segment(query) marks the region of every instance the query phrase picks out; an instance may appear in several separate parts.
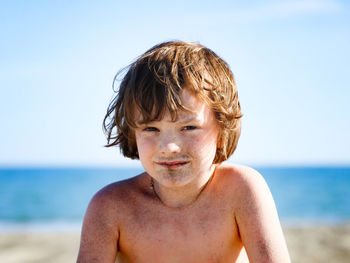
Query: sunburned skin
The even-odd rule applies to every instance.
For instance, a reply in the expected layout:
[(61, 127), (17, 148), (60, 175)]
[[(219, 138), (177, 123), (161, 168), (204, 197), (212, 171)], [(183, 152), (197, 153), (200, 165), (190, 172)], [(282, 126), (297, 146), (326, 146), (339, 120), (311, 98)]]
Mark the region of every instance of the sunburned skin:
[(162, 120), (142, 125), (135, 130), (136, 141), (141, 162), (146, 172), (133, 178), (109, 185), (96, 194), (90, 203), (84, 219), (78, 262), (111, 262), (145, 263), (154, 262), (180, 263), (211, 262), (248, 262), (245, 250), (251, 263), (286, 263), (290, 262), (288, 253), (272, 196), (262, 176), (254, 170), (246, 167), (225, 164), (215, 165), (213, 161), (218, 143), (218, 128), (214, 114), (209, 107), (184, 89), (181, 95), (182, 103), (192, 112), (180, 112), (178, 120), (172, 121), (168, 112)]
[[(217, 145), (217, 139), (219, 131), (215, 116), (210, 107), (198, 99), (185, 89), (181, 93), (182, 102), (185, 107), (191, 110), (190, 112), (179, 112), (177, 121), (173, 121), (168, 111), (162, 120), (140, 125), (135, 131), (135, 134), (140, 160), (147, 173), (154, 178), (154, 184), (156, 192), (165, 203), (172, 207), (180, 207), (192, 202), (196, 197), (213, 173), (215, 168), (213, 161), (216, 153)], [(142, 123), (142, 119), (138, 122)]]
[[(106, 217), (103, 221), (110, 222), (103, 232), (108, 233), (112, 232), (111, 238), (116, 246), (116, 250), (109, 260), (105, 259), (96, 262), (114, 262), (113, 256), (117, 256), (117, 262), (213, 262), (247, 262), (243, 257), (240, 261), (236, 261), (242, 250), (243, 245), (240, 236), (234, 212), (236, 204), (230, 193), (237, 189), (229, 187), (236, 180), (225, 174), (229, 169), (240, 169), (221, 166), (216, 169), (214, 177), (194, 203), (184, 209), (169, 209), (160, 202), (150, 188), (150, 176), (145, 173), (134, 178), (108, 186), (95, 196), (90, 206), (101, 206), (101, 202), (111, 212), (107, 214), (99, 214), (97, 220)], [(103, 251), (107, 248), (101, 246), (96, 242), (93, 249), (99, 249)]]
[[(144, 189), (144, 194), (134, 198), (135, 202), (139, 204), (132, 208), (126, 206), (125, 208), (128, 212), (122, 220), (128, 224), (121, 224), (119, 246), (118, 262), (235, 262), (242, 248), (242, 243), (234, 217), (233, 211), (232, 202), (225, 202), (221, 199), (216, 199), (218, 187), (225, 187), (219, 183), (218, 174), (217, 174), (195, 202), (191, 206), (178, 210), (170, 209), (164, 206), (155, 198), (153, 193), (147, 189), (149, 181), (146, 174), (142, 174), (139, 178), (135, 178), (135, 182), (127, 182), (126, 185), (135, 183)], [(150, 197), (152, 201), (146, 207), (142, 206)], [(216, 172), (221, 173), (220, 169)], [(221, 184), (225, 184), (222, 180)]]

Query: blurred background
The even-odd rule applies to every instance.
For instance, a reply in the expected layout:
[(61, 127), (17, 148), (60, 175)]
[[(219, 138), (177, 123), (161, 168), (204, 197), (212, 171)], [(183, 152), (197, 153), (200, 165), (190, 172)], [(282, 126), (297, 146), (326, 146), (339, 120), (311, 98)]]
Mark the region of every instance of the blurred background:
[[(41, 233), (79, 233), (85, 208), (95, 192), (108, 183), (130, 177), (142, 171), (141, 163), (123, 158), (117, 148), (103, 148), (106, 140), (102, 130), (102, 122), (108, 106), (114, 94), (112, 83), (115, 74), (152, 46), (164, 41), (173, 40), (193, 41), (207, 46), (228, 62), (235, 76), (243, 114), (242, 133), (237, 150), (228, 162), (252, 166), (263, 174), (274, 196), (294, 262), (322, 262), (331, 256), (334, 262), (344, 262), (350, 258), (350, 236), (349, 232), (350, 208), (350, 103), (350, 2), (338, 0), (324, 0), (286, 1), (278, 0), (256, 1), (133, 1), (5, 1), (0, 1), (0, 234), (0, 262), (22, 262), (21, 255), (29, 262), (69, 262), (76, 252), (78, 234), (68, 244), (73, 244), (60, 252), (70, 251), (64, 259), (33, 251), (33, 244), (52, 244), (35, 238)], [(308, 241), (308, 247), (300, 247), (301, 238)], [(27, 239), (16, 239), (16, 235), (28, 234)], [(67, 244), (66, 234), (61, 245)]]

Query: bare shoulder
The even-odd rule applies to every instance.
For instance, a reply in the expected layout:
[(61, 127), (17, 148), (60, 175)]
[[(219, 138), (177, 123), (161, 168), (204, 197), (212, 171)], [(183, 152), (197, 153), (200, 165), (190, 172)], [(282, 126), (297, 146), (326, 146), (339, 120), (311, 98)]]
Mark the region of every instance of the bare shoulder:
[(264, 178), (259, 172), (252, 168), (246, 166), (226, 164), (219, 167), (219, 172), (221, 179), (230, 192), (235, 205), (236, 210), (236, 214), (249, 212), (250, 211), (264, 207), (267, 205), (274, 206), (274, 202), (269, 188)]
[(259, 172), (252, 168), (245, 166), (230, 164), (223, 164), (217, 167), (217, 172), (220, 181), (233, 192), (236, 194), (243, 194), (247, 191), (267, 191), (268, 187), (263, 177)]
[(230, 188), (230, 196), (233, 204), (234, 212), (234, 218), (237, 224), (241, 238), (247, 252), (250, 262), (290, 262), (288, 252), (283, 235), (274, 201), (268, 186), (260, 173), (253, 169), (245, 166), (231, 165), (221, 165), (218, 170), (222, 181), (225, 182), (226, 188)]
[(123, 216), (136, 202), (135, 200), (139, 199), (145, 192), (147, 181), (145, 174), (140, 174), (140, 175), (124, 180), (113, 183), (108, 185), (104, 187), (95, 194), (91, 200), (89, 204), (88, 208), (86, 212), (86, 217), (90, 214), (98, 214), (99, 218), (102, 219), (104, 218), (112, 221), (116, 223), (119, 221), (121, 221)]
[(127, 198), (125, 197), (135, 194), (139, 190), (141, 177), (143, 176), (142, 174), (137, 176), (124, 180), (112, 183), (104, 187), (96, 193), (90, 201), (90, 205), (97, 204), (103, 206), (101, 207), (113, 205), (114, 206), (122, 204)]
[(254, 169), (247, 166), (240, 165), (234, 164), (230, 164), (224, 163), (226, 164), (220, 164), (217, 169), (220, 173), (233, 176), (237, 178), (241, 178), (245, 177), (246, 178), (251, 176), (260, 175), (259, 172)]
[(78, 262), (114, 262), (118, 249), (118, 244), (120, 228), (120, 224), (127, 205), (127, 200), (131, 201), (134, 195), (138, 192), (139, 182), (142, 175), (129, 179), (111, 184), (103, 188), (94, 195), (89, 204), (84, 219), (81, 236), (81, 241), (78, 259)]

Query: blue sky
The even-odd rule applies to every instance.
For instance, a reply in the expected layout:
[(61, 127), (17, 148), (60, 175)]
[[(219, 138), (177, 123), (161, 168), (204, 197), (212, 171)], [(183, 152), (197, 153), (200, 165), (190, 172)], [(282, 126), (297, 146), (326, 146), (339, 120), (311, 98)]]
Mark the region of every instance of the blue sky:
[(244, 117), (241, 138), (236, 153), (230, 158), (230, 162), (255, 165), (325, 165), (350, 164), (350, 5), (345, 1), (326, 0), (319, 1), (219, 1), (178, 1), (170, 3), (163, 1), (78, 1), (0, 1), (0, 124), (0, 165), (10, 166), (123, 165), (136, 165), (137, 162), (124, 159), (119, 153), (119, 149), (104, 148), (105, 139), (102, 129), (102, 121), (108, 105), (113, 95), (112, 82), (115, 73), (153, 45), (166, 40), (176, 39), (200, 42), (213, 50), (229, 63), (236, 79)]

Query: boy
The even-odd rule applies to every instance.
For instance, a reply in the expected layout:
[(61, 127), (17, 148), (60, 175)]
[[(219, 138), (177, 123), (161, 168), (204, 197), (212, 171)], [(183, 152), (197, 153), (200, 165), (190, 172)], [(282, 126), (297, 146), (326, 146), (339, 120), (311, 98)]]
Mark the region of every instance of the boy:
[(250, 168), (222, 163), (232, 155), (236, 147), (240, 133), (241, 114), (239, 101), (233, 75), (226, 63), (211, 50), (199, 44), (182, 42), (166, 42), (153, 47), (131, 64), (120, 85), (118, 93), (110, 105), (103, 124), (108, 137), (108, 146), (119, 145), (124, 156), (134, 159), (140, 159), (145, 172), (133, 178), (112, 184), (99, 191), (91, 200), (84, 219), (78, 263), (99, 262), (144, 262), (148, 263), (167, 262), (193, 263), (198, 262), (246, 262), (248, 254), (249, 262), (290, 262), (288, 253), (273, 200), (266, 184), (260, 174)]

